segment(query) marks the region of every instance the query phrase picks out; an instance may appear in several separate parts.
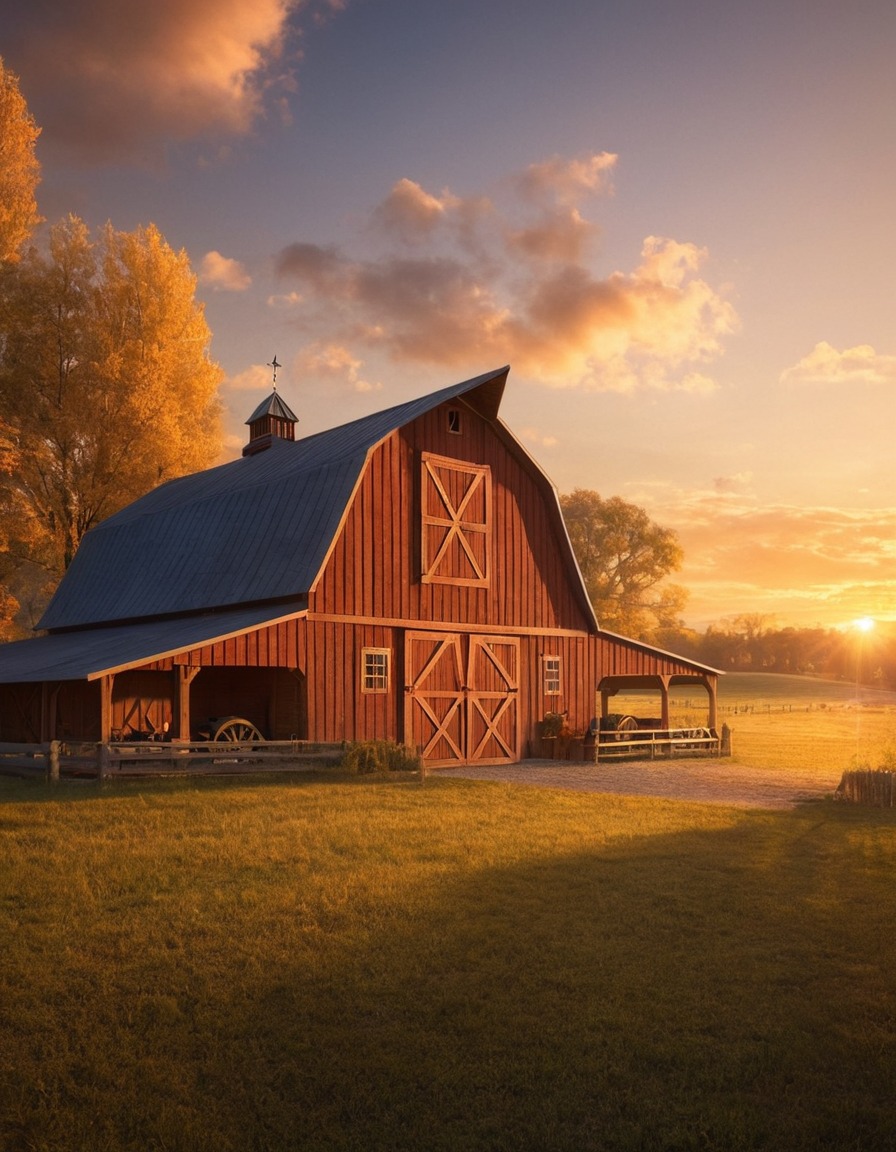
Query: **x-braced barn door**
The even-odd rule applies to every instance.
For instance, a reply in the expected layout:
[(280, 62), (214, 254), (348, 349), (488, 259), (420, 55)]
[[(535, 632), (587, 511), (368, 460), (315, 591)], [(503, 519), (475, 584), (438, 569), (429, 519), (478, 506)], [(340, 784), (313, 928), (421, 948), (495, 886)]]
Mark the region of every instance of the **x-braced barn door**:
[(469, 636), (466, 713), (467, 717), (467, 758), (469, 762), (486, 763), (514, 762), (519, 759), (519, 640), (514, 637)]
[(405, 742), (420, 749), (427, 764), (444, 766), (461, 763), (503, 763), (517, 761), (519, 753), (518, 687), (519, 683), (519, 643), (516, 638), (419, 632), (406, 634), (405, 657)]

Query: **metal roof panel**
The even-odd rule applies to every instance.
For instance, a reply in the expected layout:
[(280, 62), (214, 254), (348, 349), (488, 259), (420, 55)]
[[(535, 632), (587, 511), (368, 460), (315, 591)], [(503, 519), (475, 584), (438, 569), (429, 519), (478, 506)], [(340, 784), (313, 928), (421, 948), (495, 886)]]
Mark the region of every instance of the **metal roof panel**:
[(305, 606), (257, 606), (201, 616), (61, 633), (0, 645), (0, 683), (12, 683), (91, 679), (199, 647), (274, 623), (301, 615)]
[(371, 450), (387, 436), (447, 400), (465, 396), (480, 409), (494, 417), (509, 369), (503, 368), (298, 441), (274, 439), (269, 449), (160, 486), (103, 522), (85, 536), (73, 562), (37, 627), (54, 630), (204, 610), (306, 595), (321, 569)]

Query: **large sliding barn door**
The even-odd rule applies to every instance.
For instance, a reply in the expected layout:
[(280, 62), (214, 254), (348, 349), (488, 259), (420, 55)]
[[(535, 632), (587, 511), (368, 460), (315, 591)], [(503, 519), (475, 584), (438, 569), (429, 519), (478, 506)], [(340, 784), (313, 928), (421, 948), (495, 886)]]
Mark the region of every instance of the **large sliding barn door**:
[(519, 756), (519, 642), (516, 638), (420, 632), (406, 634), (405, 655), (405, 743), (421, 749), (424, 760), (431, 765), (515, 762)]

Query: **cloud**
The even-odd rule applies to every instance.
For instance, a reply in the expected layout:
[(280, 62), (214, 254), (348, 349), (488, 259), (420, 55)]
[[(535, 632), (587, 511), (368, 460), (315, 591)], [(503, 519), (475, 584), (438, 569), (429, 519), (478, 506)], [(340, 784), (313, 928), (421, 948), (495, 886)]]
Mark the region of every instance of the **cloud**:
[(716, 478), (711, 489), (692, 491), (657, 488), (637, 494), (654, 521), (677, 531), (686, 555), (683, 569), (675, 578), (690, 590), (689, 614), (704, 623), (737, 613), (753, 611), (777, 614), (808, 625), (820, 622), (826, 626), (865, 615), (896, 619), (896, 582), (891, 578), (896, 557), (896, 507), (861, 510), (763, 503), (753, 494), (751, 473)]
[(555, 156), (546, 161), (530, 164), (526, 170), (515, 178), (515, 184), (523, 198), (539, 204), (558, 204), (569, 207), (579, 204), (585, 197), (612, 190), (611, 176), (618, 159), (616, 154), (602, 152), (585, 157), (571, 159)]
[(5, 55), (14, 64), (48, 144), (59, 144), (84, 161), (126, 161), (148, 163), (164, 154), (165, 144), (214, 134), (239, 135), (246, 134), (271, 103), (296, 87), (291, 71), (299, 57), (294, 42), (299, 30), (291, 18), (298, 5), (290, 0), (158, 0), (151, 4), (123, 4), (118, 0), (82, 0), (78, 4), (21, 5), (6, 29)]
[(714, 477), (713, 484), (714, 491), (719, 494), (732, 493), (740, 494), (748, 491), (753, 479), (753, 472), (746, 471), (727, 476)]
[(508, 248), (536, 261), (575, 264), (582, 260), (587, 251), (589, 244), (599, 232), (597, 226), (582, 218), (577, 209), (571, 208), (545, 217), (532, 225), (509, 233), (507, 239)]
[(228, 378), (225, 385), (229, 390), (240, 391), (269, 391), (272, 387), (272, 368), (270, 364), (262, 365), (255, 364), (235, 375)]
[(394, 185), (390, 193), (374, 212), (375, 221), (384, 229), (406, 240), (415, 241), (429, 236), (444, 218), (447, 211), (457, 204), (457, 199), (447, 193), (441, 198), (426, 192), (419, 184), (404, 177)]
[(297, 241), (283, 248), (276, 258), (276, 273), (305, 297), (300, 323), (317, 334), (324, 328), (331, 343), (380, 350), (396, 361), (454, 366), (476, 362), (512, 363), (516, 371), (553, 385), (628, 392), (646, 389), (709, 393), (716, 385), (704, 367), (722, 353), (725, 338), (738, 327), (734, 308), (700, 273), (709, 256), (703, 247), (669, 238), (648, 236), (634, 270), (597, 275), (590, 260), (591, 243), (600, 230), (569, 201), (602, 189), (616, 158), (603, 153), (583, 160), (538, 164), (505, 185), (525, 194), (505, 206), (486, 195), (460, 197), (447, 190), (434, 195), (412, 180), (399, 180), (371, 214), (371, 234), (385, 240), (385, 250), (373, 256), (358, 256), (338, 246)]
[(825, 341), (816, 344), (812, 351), (795, 365), (781, 373), (780, 382), (786, 385), (820, 386), (829, 385), (896, 385), (896, 356), (879, 354), (869, 345), (860, 345), (839, 351)]
[(558, 438), (533, 427), (525, 427), (518, 430), (517, 434), (519, 439), (526, 443), (534, 445), (539, 448), (544, 448), (548, 449), (556, 447), (559, 442)]
[(201, 284), (211, 287), (214, 291), (245, 291), (253, 282), (242, 264), (236, 260), (225, 257), (215, 250), (209, 252), (202, 258), (198, 277)]
[(348, 349), (334, 344), (307, 347), (297, 359), (296, 366), (299, 374), (311, 374), (318, 378), (345, 385), (354, 392), (364, 393), (381, 390), (382, 384), (368, 382), (362, 375), (363, 362), (352, 355)]

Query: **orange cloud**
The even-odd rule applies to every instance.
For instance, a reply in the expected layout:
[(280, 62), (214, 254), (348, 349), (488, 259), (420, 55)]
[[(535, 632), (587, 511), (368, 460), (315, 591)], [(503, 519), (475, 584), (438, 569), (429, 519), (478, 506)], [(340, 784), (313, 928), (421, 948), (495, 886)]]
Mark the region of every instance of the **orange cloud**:
[(716, 479), (713, 490), (695, 492), (646, 490), (636, 495), (657, 522), (676, 530), (684, 548), (685, 564), (676, 579), (690, 589), (688, 616), (704, 623), (742, 612), (756, 611), (775, 614), (797, 622), (833, 626), (860, 615), (896, 619), (896, 582), (891, 578), (896, 558), (896, 508), (860, 510), (763, 504), (750, 490), (751, 480), (749, 473)]
[(285, 59), (288, 40), (299, 31), (289, 20), (299, 5), (291, 0), (159, 0), (151, 4), (123, 4), (118, 0), (84, 0), (76, 4), (22, 6), (9, 31), (13, 43), (7, 54), (16, 59), (17, 69), (41, 95), (43, 107), (37, 110), (47, 139), (86, 159), (145, 161), (163, 154), (165, 141), (180, 141), (210, 134), (245, 134), (262, 113), (266, 99), (295, 88)]
[(484, 196), (461, 198), (448, 191), (433, 196), (412, 180), (400, 180), (371, 215), (380, 235), (414, 245), (414, 252), (387, 250), (377, 258), (356, 259), (337, 247), (297, 242), (282, 249), (275, 264), (280, 278), (298, 284), (305, 301), (301, 324), (329, 329), (329, 340), (344, 346), (360, 344), (386, 352), (394, 359), (451, 366), (476, 362), (512, 362), (516, 371), (555, 386), (582, 386), (597, 390), (633, 391), (643, 389), (707, 392), (716, 387), (703, 366), (721, 354), (725, 337), (735, 330), (738, 321), (732, 305), (699, 274), (708, 254), (694, 244), (648, 236), (634, 271), (597, 276), (587, 260), (589, 243), (599, 229), (568, 202), (602, 188), (616, 159), (603, 152), (589, 159), (533, 165), (510, 186), (524, 189), (522, 216), (536, 203), (536, 220), (518, 222), (518, 205), (501, 208)]
[(842, 385), (846, 384), (875, 385), (896, 384), (896, 356), (879, 354), (869, 345), (860, 345), (839, 351), (827, 342), (823, 341), (818, 343), (810, 353), (795, 365), (783, 372), (780, 379), (782, 384), (797, 385)]
[(245, 291), (253, 282), (241, 262), (223, 256), (214, 250), (207, 253), (202, 259), (198, 276), (199, 282), (217, 291)]
[(587, 196), (612, 190), (611, 176), (618, 159), (616, 154), (601, 152), (587, 157), (569, 159), (555, 156), (546, 161), (530, 164), (524, 172), (515, 178), (516, 186), (523, 197), (537, 203), (547, 203), (568, 206), (578, 205)]
[(380, 390), (381, 385), (372, 383), (362, 376), (363, 362), (357, 358), (347, 349), (335, 344), (314, 345), (306, 348), (296, 361), (297, 374), (301, 376), (308, 374), (347, 386), (351, 391), (362, 393)]

